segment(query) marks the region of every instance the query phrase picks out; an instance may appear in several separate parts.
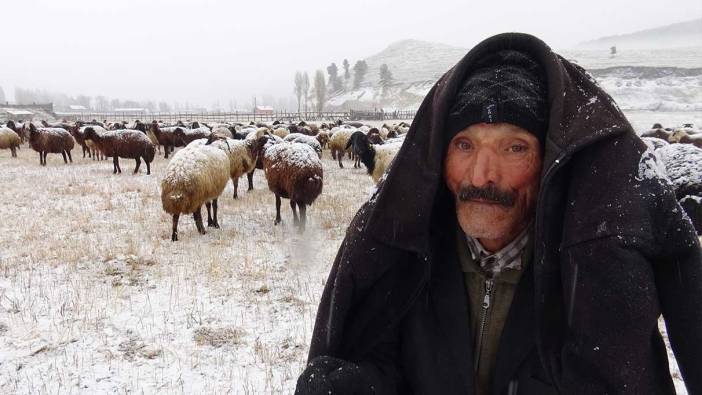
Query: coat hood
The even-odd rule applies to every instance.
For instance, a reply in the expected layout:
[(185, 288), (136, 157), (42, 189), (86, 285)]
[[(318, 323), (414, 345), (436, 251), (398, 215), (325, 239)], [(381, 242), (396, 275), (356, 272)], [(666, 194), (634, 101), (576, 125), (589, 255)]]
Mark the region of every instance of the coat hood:
[(428, 93), (420, 106), (402, 147), (373, 199), (374, 204), (366, 225), (369, 232), (380, 241), (389, 245), (410, 251), (423, 252), (429, 248), (429, 234), (434, 208), (445, 204), (441, 192), (445, 190), (443, 178), (443, 163), (448, 136), (445, 130), (446, 119), (455, 97), (465, 78), (476, 66), (477, 62), (488, 54), (505, 49), (518, 50), (529, 55), (543, 67), (547, 89), (546, 101), (549, 111), (548, 127), (546, 136), (541, 186), (543, 192), (545, 176), (553, 165), (583, 148), (599, 140), (616, 134), (633, 131), (629, 123), (610, 96), (602, 90), (583, 68), (557, 55), (541, 40), (531, 35), (520, 33), (505, 33), (488, 38), (476, 46), (451, 69), (441, 77)]

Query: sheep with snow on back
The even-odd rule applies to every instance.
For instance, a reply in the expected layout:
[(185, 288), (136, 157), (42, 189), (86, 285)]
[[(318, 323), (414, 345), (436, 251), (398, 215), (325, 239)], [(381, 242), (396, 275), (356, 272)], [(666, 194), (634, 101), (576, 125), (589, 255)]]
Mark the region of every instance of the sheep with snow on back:
[(139, 170), (142, 157), (147, 167), (147, 175), (150, 175), (150, 164), (154, 159), (156, 150), (150, 139), (143, 133), (137, 130), (127, 129), (108, 131), (102, 134), (98, 134), (92, 126), (85, 129), (85, 138), (93, 140), (97, 147), (105, 156), (113, 158), (113, 174), (121, 173), (121, 169), (119, 165), (119, 157), (126, 158), (135, 159), (136, 165), (134, 172), (136, 174)]
[(355, 132), (350, 139), (348, 145), (366, 167), (374, 182), (377, 183), (385, 172), (390, 166), (394, 158), (400, 150), (402, 144), (402, 140), (396, 141), (390, 141), (382, 145), (378, 145), (372, 144), (368, 141), (368, 137), (362, 132)]
[(292, 133), (284, 138), (284, 141), (289, 142), (294, 142), (303, 143), (309, 145), (317, 153), (320, 158), (322, 157), (322, 148), (319, 142), (315, 137), (303, 134), (297, 133)]
[(11, 129), (7, 127), (0, 127), (0, 149), (10, 149), (12, 157), (16, 158), (17, 156), (16, 150), (18, 149), (21, 143), (21, 139), (19, 135)]
[[(321, 193), (323, 185), (323, 172), (322, 163), (315, 151), (307, 144), (293, 142), (274, 144), (265, 150), (263, 156), (263, 165), (269, 188), (276, 196), (276, 218), (274, 222), (276, 225), (281, 222), (280, 207), (282, 198), (290, 199), (290, 204), (294, 218), (294, 224), (299, 226), (299, 231), (303, 233), (306, 223), (306, 207), (312, 204)], [(299, 207), (300, 215), (299, 220), (295, 206)]]
[(48, 153), (61, 153), (66, 164), (70, 161), (72, 162), (70, 151), (74, 148), (75, 142), (69, 132), (61, 128), (36, 128), (31, 122), (29, 128), (30, 130), (29, 143), (32, 149), (38, 152), (40, 156), (40, 164), (46, 166), (46, 158)]
[(261, 132), (256, 139), (252, 139), (236, 140), (228, 138), (224, 139), (217, 138), (213, 133), (208, 140), (201, 139), (193, 142), (188, 146), (195, 145), (210, 145), (218, 148), (224, 151), (228, 155), (230, 162), (230, 175), (233, 185), (234, 192), (233, 197), (235, 200), (238, 196), (238, 179), (245, 174), (253, 171), (265, 144), (269, 140)]
[[(175, 154), (168, 165), (161, 183), (161, 199), (163, 210), (172, 215), (172, 241), (178, 241), (178, 223), (180, 215), (192, 213), (199, 233), (206, 234), (202, 221), (201, 206), (206, 203), (208, 210), (208, 226), (219, 228), (217, 217), (217, 200), (225, 188), (229, 178), (230, 168), (229, 158), (225, 152), (219, 148), (210, 145), (194, 144), (186, 147)], [(210, 206), (214, 212), (214, 219), (210, 214)]]

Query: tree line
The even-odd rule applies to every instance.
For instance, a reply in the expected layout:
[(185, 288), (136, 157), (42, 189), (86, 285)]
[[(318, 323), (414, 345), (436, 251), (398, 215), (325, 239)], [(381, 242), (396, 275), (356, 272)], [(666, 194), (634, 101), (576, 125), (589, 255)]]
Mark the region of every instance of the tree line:
[[(314, 75), (314, 85), (310, 86), (310, 78), (308, 72), (296, 71), (294, 79), (294, 87), (293, 91), (297, 99), (298, 111), (309, 111), (309, 103), (313, 102), (313, 109), (318, 112), (323, 111), (325, 105), (329, 98), (342, 93), (359, 89), (366, 80), (368, 72), (368, 63), (364, 60), (359, 60), (351, 67), (348, 59), (342, 61), (343, 75), (335, 62), (326, 67), (327, 75), (321, 70), (317, 70)], [(382, 89), (383, 97), (387, 94), (394, 81), (393, 75), (387, 64), (382, 64), (379, 68), (379, 84)]]

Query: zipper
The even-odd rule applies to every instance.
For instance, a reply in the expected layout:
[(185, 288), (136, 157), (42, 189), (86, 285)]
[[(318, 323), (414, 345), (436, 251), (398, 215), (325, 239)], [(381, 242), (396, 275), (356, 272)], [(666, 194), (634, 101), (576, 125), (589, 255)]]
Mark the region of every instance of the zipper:
[(474, 371), (477, 372), (479, 367), (480, 358), (482, 353), (482, 346), (483, 340), (487, 326), (491, 304), (491, 300), (494, 288), (494, 279), (485, 279), (485, 289), (483, 299), (481, 316), (479, 334), (476, 345), (474, 365)]

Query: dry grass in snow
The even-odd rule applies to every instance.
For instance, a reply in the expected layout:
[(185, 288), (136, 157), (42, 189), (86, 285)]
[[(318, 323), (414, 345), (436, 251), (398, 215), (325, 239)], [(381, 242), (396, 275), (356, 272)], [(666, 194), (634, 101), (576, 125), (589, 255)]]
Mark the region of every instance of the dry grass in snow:
[[(159, 183), (167, 162), (158, 156), (148, 177), (144, 171), (132, 176), (134, 160), (121, 160), (124, 174), (113, 176), (111, 161), (93, 162), (74, 151), (74, 164), (64, 165), (60, 156), (50, 154), (47, 167), (39, 167), (38, 154), (24, 145), (14, 160), (6, 150), (0, 151), (0, 246), (0, 393), (145, 392), (228, 393), (292, 393), (297, 375), (303, 369), (317, 305), (329, 269), (351, 217), (366, 198), (372, 182), (362, 169), (340, 169), (325, 151), (323, 193), (309, 211), (308, 229), (302, 236), (297, 233), (287, 201), (282, 206), (283, 225), (274, 226), (274, 195), (268, 191), (262, 170), (255, 173), (255, 189), (233, 200), (231, 183), (219, 200), (220, 229), (209, 228), (205, 237), (198, 234), (191, 216), (182, 216), (178, 243), (170, 242), (170, 217), (161, 210)], [(245, 177), (240, 182), (245, 190)]]

